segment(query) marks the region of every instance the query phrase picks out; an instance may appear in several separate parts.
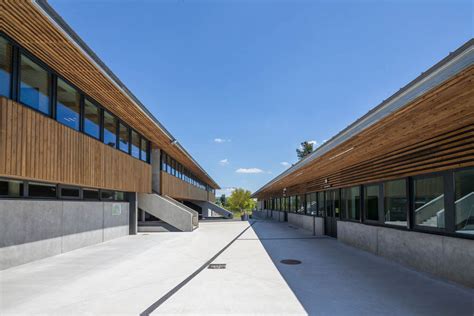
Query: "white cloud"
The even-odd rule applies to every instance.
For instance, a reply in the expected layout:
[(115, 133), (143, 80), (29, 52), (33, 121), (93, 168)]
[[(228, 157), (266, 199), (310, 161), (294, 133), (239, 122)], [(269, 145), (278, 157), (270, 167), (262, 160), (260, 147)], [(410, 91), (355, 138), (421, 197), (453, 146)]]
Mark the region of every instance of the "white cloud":
[(220, 197), (223, 194), (229, 197), (236, 188), (232, 187), (226, 187), (228, 188), (224, 188), (217, 190), (216, 191), (216, 197)]
[(284, 161), (280, 163), (282, 166), (286, 167), (290, 166), (290, 163), (285, 161)]
[(220, 143), (231, 142), (231, 141), (230, 139), (216, 138), (214, 140), (215, 143)]
[(328, 141), (326, 140), (321, 141), (324, 143)]
[(219, 164), (222, 166), (224, 166), (229, 164), (229, 160), (226, 158), (221, 160), (220, 159)]
[(236, 170), (236, 173), (251, 174), (255, 174), (261, 173), (265, 172), (261, 169), (257, 168), (240, 168)]
[(319, 143), (315, 140), (312, 140), (308, 141), (308, 143), (313, 145), (315, 148), (318, 144)]

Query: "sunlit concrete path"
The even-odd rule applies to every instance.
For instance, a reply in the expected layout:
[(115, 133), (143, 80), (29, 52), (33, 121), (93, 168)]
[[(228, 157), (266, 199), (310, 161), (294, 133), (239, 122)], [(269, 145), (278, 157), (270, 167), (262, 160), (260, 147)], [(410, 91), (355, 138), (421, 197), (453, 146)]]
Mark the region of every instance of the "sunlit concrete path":
[[(152, 314), (207, 314), (356, 315), (472, 315), (474, 311), (474, 296), (473, 291), (414, 271), (368, 253), (346, 246), (331, 238), (317, 237), (283, 223), (267, 221), (255, 221), (250, 228), (247, 222), (230, 221), (202, 223), (197, 231), (190, 233), (161, 233), (130, 236), (42, 260), (0, 272), (0, 314), (54, 314), (58, 315), (81, 314), (124, 314), (137, 315), (146, 311)], [(226, 263), (226, 269), (199, 269), (217, 255), (213, 263)], [(279, 262), (283, 259), (295, 259), (303, 261), (301, 265), (285, 265)]]

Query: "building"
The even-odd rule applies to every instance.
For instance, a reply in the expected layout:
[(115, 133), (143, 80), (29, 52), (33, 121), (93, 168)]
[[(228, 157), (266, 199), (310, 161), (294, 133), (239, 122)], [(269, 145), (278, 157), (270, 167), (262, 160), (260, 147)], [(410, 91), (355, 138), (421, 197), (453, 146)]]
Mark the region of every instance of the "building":
[(269, 182), (252, 195), (258, 199), (258, 216), (289, 222), (319, 234), (329, 235), (343, 242), (404, 264), (468, 286), (474, 287), (474, 189), (474, 41), (472, 39), (318, 148), (311, 154)]
[(226, 216), (232, 216), (227, 211), (215, 205), (215, 191), (219, 186), (166, 129), (103, 63), (45, 1), (2, 1), (2, 16), (0, 28), (0, 270), (30, 261), (145, 230), (168, 230), (191, 231), (198, 227), (198, 216), (206, 217), (217, 213)]

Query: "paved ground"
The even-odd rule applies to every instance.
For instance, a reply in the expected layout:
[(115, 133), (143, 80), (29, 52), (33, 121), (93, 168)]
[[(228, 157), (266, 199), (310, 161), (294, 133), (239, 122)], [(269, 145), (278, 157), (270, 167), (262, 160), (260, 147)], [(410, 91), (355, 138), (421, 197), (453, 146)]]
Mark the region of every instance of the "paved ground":
[[(314, 238), (302, 230), (289, 227), (287, 223), (256, 221), (250, 229), (248, 222), (203, 222), (197, 231), (190, 233), (161, 233), (126, 237), (10, 269), (0, 272), (0, 314), (55, 314), (59, 315), (80, 314), (125, 314), (136, 315), (146, 311), (156, 314), (269, 314), (294, 315), (299, 314), (322, 315), (474, 315), (474, 291), (416, 272), (376, 256), (344, 245), (331, 238)], [(198, 269), (237, 237), (233, 243), (214, 259), (214, 263), (227, 263), (226, 270)], [(290, 266), (281, 264), (280, 260), (288, 258), (301, 260), (303, 264)]]

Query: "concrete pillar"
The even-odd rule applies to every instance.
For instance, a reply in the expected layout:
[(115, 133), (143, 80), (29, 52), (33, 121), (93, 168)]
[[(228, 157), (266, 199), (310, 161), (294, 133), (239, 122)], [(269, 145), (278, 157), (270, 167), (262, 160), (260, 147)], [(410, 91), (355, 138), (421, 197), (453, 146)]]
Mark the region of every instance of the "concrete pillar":
[(138, 215), (138, 206), (137, 193), (135, 192), (130, 192), (129, 194), (128, 192), (129, 208), (129, 234), (132, 235), (136, 235), (138, 231), (137, 225)]
[(151, 157), (152, 173), (152, 190), (155, 192), (159, 193), (160, 191), (160, 176), (161, 168), (160, 163), (161, 165), (160, 153), (161, 153), (160, 149), (156, 148), (152, 149)]

